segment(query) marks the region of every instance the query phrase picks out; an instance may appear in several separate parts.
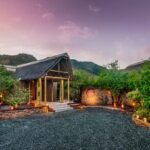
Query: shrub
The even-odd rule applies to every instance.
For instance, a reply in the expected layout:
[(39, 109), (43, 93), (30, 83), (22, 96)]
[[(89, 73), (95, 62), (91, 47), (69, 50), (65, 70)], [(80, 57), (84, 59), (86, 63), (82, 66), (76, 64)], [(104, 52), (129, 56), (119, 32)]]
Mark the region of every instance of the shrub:
[(101, 105), (105, 105), (103, 106), (107, 105), (109, 100), (107, 96), (104, 96), (101, 101)]
[(143, 105), (144, 108), (149, 109), (150, 112), (150, 100), (148, 101), (149, 100), (144, 100)]
[(127, 96), (131, 99), (128, 100), (131, 100), (129, 101), (133, 103), (135, 108), (139, 108), (138, 107), (143, 105), (143, 102), (141, 92), (140, 94), (139, 90), (135, 90), (135, 91), (128, 92)]
[(140, 83), (139, 90), (141, 93), (144, 100), (143, 106), (147, 109), (150, 109), (150, 64), (148, 65), (142, 70), (141, 74), (141, 78)]
[(7, 71), (5, 67), (4, 66), (0, 66), (0, 92), (4, 97), (5, 99), (5, 96), (9, 93), (11, 93), (14, 87), (15, 78), (12, 72)]
[(21, 88), (20, 89), (19, 85), (17, 85), (14, 90), (12, 94), (8, 95), (6, 100), (4, 101), (8, 104), (14, 106), (17, 104), (21, 104), (27, 102), (28, 102), (29, 98), (29, 93), (27, 89)]
[(97, 79), (97, 84), (99, 87), (103, 89), (107, 89), (111, 91), (113, 98), (118, 104), (121, 103), (121, 98), (120, 100), (121, 95), (123, 95), (127, 92), (129, 91), (128, 80), (128, 73), (122, 71), (116, 70), (106, 70), (100, 74), (98, 80)]
[(144, 118), (144, 117), (148, 118), (149, 121), (150, 117), (150, 110), (145, 108), (141, 108), (137, 110), (136, 113), (136, 114), (140, 116), (140, 118)]
[(71, 95), (71, 99), (77, 100), (81, 100), (81, 95), (83, 88), (88, 87), (95, 86), (96, 78), (96, 76), (89, 73), (83, 70), (78, 70), (74, 71), (74, 82), (71, 83), (71, 93), (70, 91)]

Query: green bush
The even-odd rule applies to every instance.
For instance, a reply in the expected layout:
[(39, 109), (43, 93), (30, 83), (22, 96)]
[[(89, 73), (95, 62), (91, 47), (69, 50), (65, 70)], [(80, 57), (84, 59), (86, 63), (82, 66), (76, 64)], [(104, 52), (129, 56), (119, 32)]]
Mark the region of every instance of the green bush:
[(106, 70), (102, 72), (99, 76), (97, 82), (97, 86), (102, 89), (107, 89), (111, 91), (114, 101), (118, 103), (118, 104), (121, 103), (121, 96), (126, 94), (129, 90), (128, 81), (128, 73), (118, 70)]
[(150, 117), (150, 110), (145, 108), (141, 108), (137, 110), (136, 113), (136, 114), (140, 116), (140, 118), (144, 118), (144, 117), (148, 118), (149, 121)]
[(144, 100), (143, 107), (147, 108), (145, 109), (150, 109), (150, 64), (147, 64), (143, 69), (141, 72), (141, 78), (140, 83), (139, 90), (141, 93)]
[(81, 100), (81, 98), (82, 90), (86, 87), (91, 87), (95, 86), (96, 78), (97, 78), (96, 76), (89, 73), (83, 70), (77, 70), (75, 71), (74, 72), (74, 80), (75, 81), (71, 82), (71, 93), (70, 91), (71, 95), (71, 99), (76, 100)]
[(136, 101), (140, 101), (142, 98), (141, 93), (137, 90), (129, 92), (128, 92), (127, 96), (132, 99)]
[(11, 93), (14, 87), (15, 78), (13, 73), (6, 70), (7, 69), (3, 66), (0, 66), (0, 93), (2, 93), (5, 99), (6, 94), (7, 95), (9, 94), (7, 93)]
[(105, 105), (107, 105), (109, 100), (107, 96), (104, 96), (101, 101), (101, 105), (107, 106)]
[(19, 85), (17, 85), (14, 90), (12, 94), (8, 95), (5, 101), (7, 104), (14, 106), (17, 104), (21, 104), (27, 102), (28, 102), (29, 98), (29, 93), (27, 89), (21, 88), (20, 89)]
[(150, 100), (144, 100), (143, 105), (143, 107), (150, 110)]

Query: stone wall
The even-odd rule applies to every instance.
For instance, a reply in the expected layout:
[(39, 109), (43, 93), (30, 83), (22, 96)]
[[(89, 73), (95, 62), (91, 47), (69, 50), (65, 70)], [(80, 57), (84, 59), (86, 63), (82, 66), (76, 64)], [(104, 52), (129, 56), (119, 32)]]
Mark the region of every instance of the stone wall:
[(83, 90), (82, 93), (82, 98), (81, 102), (86, 105), (111, 105), (113, 101), (112, 100), (111, 92), (108, 90), (103, 90), (96, 88), (87, 88)]

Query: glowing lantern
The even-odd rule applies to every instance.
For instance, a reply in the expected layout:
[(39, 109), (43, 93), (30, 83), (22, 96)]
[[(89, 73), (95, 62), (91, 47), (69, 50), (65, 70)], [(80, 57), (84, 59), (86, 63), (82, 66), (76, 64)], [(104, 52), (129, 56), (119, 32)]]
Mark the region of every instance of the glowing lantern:
[(136, 118), (139, 119), (139, 115), (136, 115)]
[(132, 104), (134, 108), (136, 104), (136, 103), (134, 101)]
[(124, 109), (124, 104), (123, 105), (122, 103), (121, 108)]
[(10, 110), (14, 110), (14, 106), (10, 106)]
[(147, 123), (147, 121), (148, 123), (147, 118), (143, 118), (144, 122)]
[(48, 111), (48, 107), (46, 106), (43, 107), (43, 112), (46, 113), (50, 112)]
[(0, 98), (4, 97), (3, 96), (2, 92), (1, 94), (0, 92)]
[(114, 108), (118, 107), (117, 106), (116, 102), (114, 102)]

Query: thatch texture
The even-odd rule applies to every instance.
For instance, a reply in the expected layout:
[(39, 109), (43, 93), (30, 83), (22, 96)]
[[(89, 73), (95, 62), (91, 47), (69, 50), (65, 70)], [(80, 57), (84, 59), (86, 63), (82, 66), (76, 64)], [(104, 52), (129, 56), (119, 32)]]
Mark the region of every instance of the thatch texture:
[[(72, 71), (71, 62), (69, 57), (67, 53), (64, 53), (62, 54), (51, 57), (45, 58), (47, 59), (40, 60), (25, 64), (17, 66), (16, 72), (17, 76), (18, 79), (23, 80), (31, 80), (36, 79), (44, 75), (48, 72), (48, 70), (52, 69), (56, 70), (55, 69), (59, 69), (63, 71), (64, 71), (64, 68), (67, 73), (68, 71), (68, 76), (72, 77)], [(59, 68), (57, 66), (57, 68), (55, 67), (59, 64), (60, 65)]]

